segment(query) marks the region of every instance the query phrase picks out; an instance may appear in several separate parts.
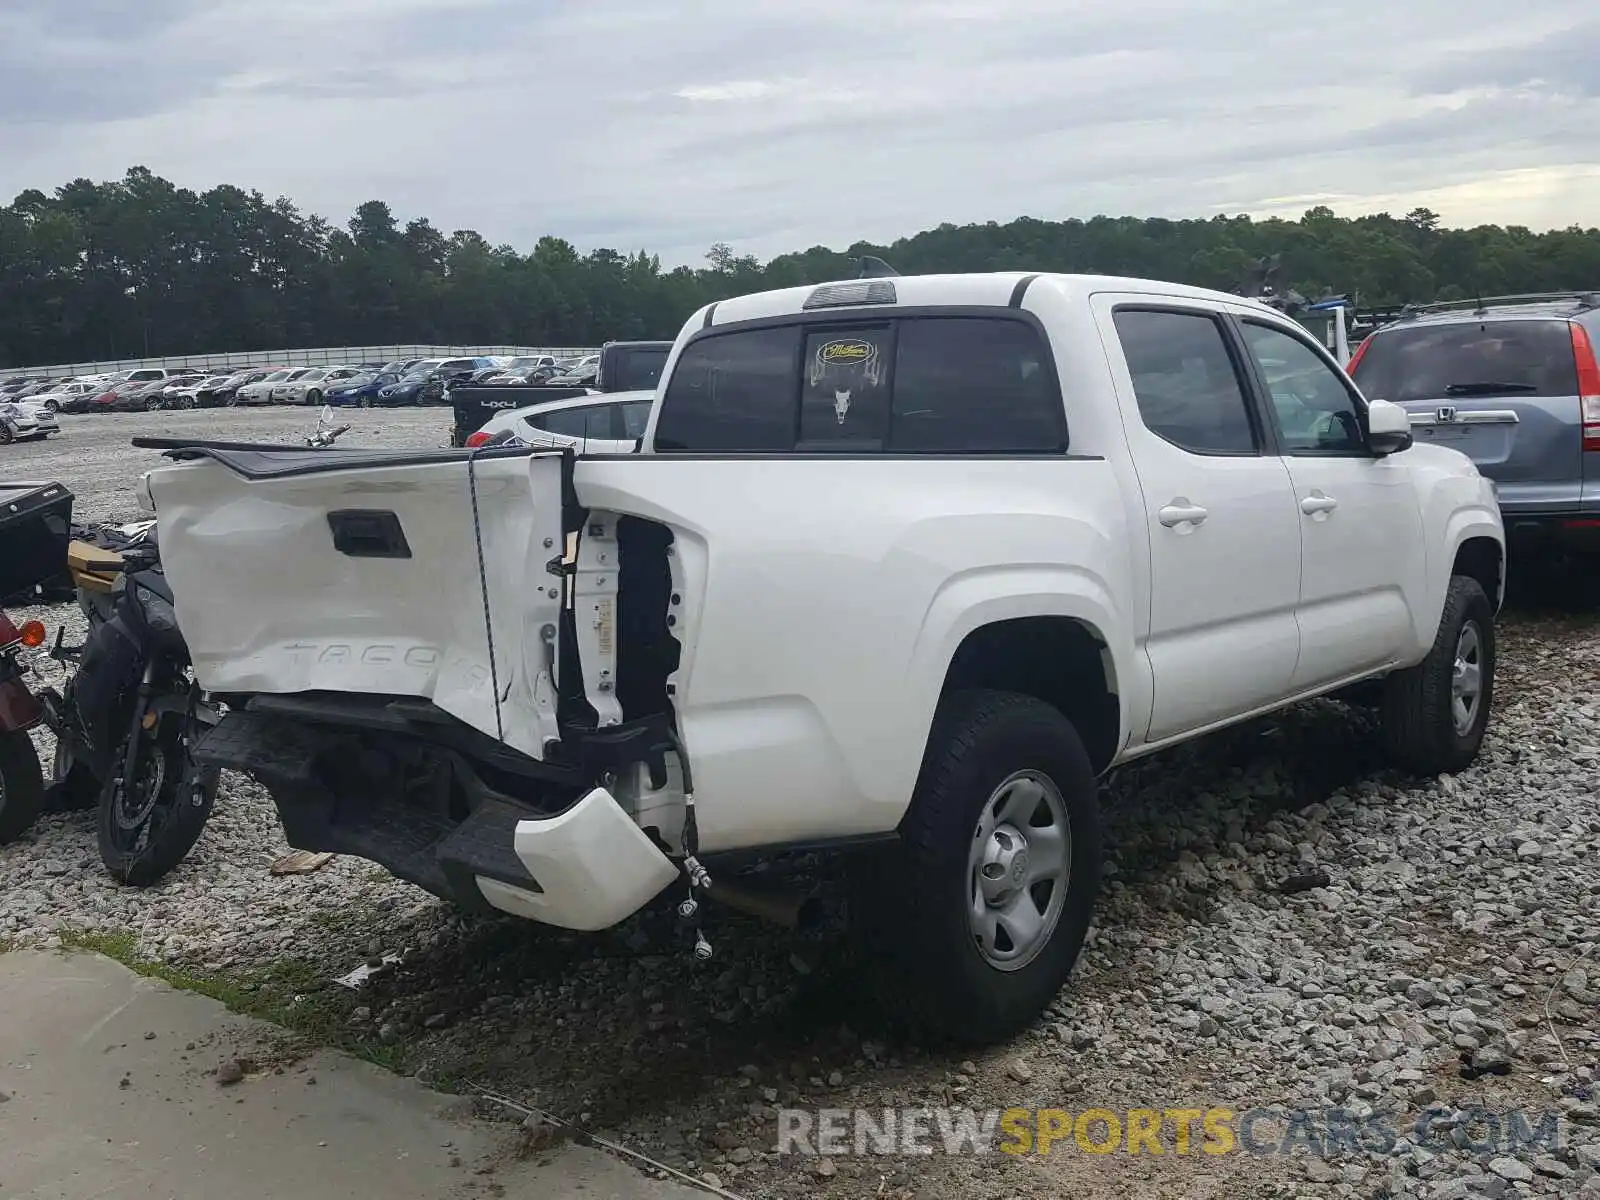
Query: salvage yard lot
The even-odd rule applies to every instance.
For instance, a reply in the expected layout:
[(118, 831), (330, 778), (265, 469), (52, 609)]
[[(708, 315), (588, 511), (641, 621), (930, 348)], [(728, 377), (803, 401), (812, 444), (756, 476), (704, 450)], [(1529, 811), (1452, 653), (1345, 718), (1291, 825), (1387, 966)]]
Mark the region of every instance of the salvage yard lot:
[[(99, 866), (91, 814), (46, 819), (29, 839), (0, 851), (0, 943), (65, 941), (93, 946), (446, 1088), (483, 1083), (747, 1196), (1305, 1196), (1600, 1195), (1596, 1075), (1600, 1058), (1600, 952), (1569, 971), (1600, 935), (1600, 632), (1593, 615), (1533, 603), (1504, 614), (1494, 721), (1479, 763), (1459, 776), (1417, 782), (1378, 768), (1360, 715), (1333, 704), (1310, 705), (1122, 770), (1106, 786), (1108, 882), (1083, 960), (1048, 1018), (1011, 1046), (968, 1058), (904, 1044), (864, 1004), (847, 944), (837, 935), (801, 936), (713, 914), (714, 960), (699, 965), (670, 918), (653, 913), (600, 937), (574, 938), (516, 921), (468, 920), (367, 863), (340, 857), (312, 874), (271, 877), (269, 867), (286, 849), (266, 794), (230, 774), (195, 853), (159, 887), (143, 892), (112, 885)], [(1307, 1154), (1177, 1154), (1171, 1121), (1163, 1125), (1164, 1156), (1088, 1153), (1070, 1136), (1045, 1156), (774, 1155), (780, 1109), (1011, 1108), (1202, 1110), (1378, 1110), (1402, 1137), (1430, 1104), (1441, 1115), (1429, 1146), (1314, 1160)], [(136, 519), (132, 483), (160, 457), (127, 445), (136, 433), (297, 442), (317, 417), (303, 409), (65, 417), (60, 438), (0, 450), (0, 474), (66, 483), (82, 520)], [(443, 445), (448, 409), (354, 411), (343, 445)], [(1562, 1146), (1509, 1146), (1514, 1109), (1535, 1129), (1544, 1113), (1563, 1113)], [(362, 962), (392, 952), (405, 960), (357, 994), (332, 981)], [(1448, 1122), (1472, 1106), (1503, 1116), (1498, 1144), (1482, 1127), (1454, 1142)], [(22, 611), (41, 620), (79, 635), (74, 606)], [(1329, 885), (1288, 892), (1281, 883), (1320, 872)], [(1259, 1124), (1253, 1141), (1278, 1147), (1283, 1127)]]

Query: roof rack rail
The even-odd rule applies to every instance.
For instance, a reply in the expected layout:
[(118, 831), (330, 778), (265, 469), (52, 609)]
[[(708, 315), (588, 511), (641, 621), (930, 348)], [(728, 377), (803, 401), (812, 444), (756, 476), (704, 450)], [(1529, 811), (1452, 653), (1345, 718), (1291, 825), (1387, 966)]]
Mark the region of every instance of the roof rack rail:
[(1600, 293), (1593, 291), (1569, 290), (1563, 291), (1510, 294), (1449, 301), (1439, 301), (1422, 304), (1406, 305), (1400, 319), (1455, 310), (1486, 311), (1490, 305), (1524, 303), (1571, 301), (1578, 303), (1581, 312), (1600, 306)]

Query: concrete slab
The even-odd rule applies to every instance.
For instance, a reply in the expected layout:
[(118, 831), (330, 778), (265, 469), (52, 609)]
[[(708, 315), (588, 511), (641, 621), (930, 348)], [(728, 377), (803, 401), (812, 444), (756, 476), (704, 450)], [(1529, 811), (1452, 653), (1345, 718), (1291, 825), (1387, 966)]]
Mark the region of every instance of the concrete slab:
[[(97, 954), (0, 953), (0, 1196), (38, 1200), (89, 1200), (100, 1197), (227, 1197), (231, 1200), (341, 1200), (382, 1196), (388, 1200), (516, 1196), (553, 1200), (686, 1200), (706, 1194), (684, 1185), (655, 1182), (602, 1151), (567, 1145), (543, 1166), (515, 1159), (513, 1132), (463, 1117), (464, 1104), (346, 1055), (325, 1051), (274, 1074), (269, 1049), (282, 1041), (274, 1027), (231, 1014), (220, 1003), (144, 978)], [(237, 1054), (259, 1055), (264, 1068), (229, 1087), (213, 1074), (219, 1064)]]

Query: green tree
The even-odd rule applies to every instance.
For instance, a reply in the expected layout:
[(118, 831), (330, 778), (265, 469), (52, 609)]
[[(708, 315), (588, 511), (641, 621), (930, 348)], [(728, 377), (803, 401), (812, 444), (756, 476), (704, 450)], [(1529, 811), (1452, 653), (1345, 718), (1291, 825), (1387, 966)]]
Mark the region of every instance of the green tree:
[(1233, 290), (1262, 256), (1281, 256), (1280, 284), (1310, 295), (1356, 293), (1369, 305), (1524, 291), (1600, 287), (1600, 229), (1576, 227), (1539, 233), (1520, 227), (1448, 228), (1430, 208), (1342, 219), (1327, 205), (1310, 208), (1297, 220), (1219, 215), (1189, 220), (1119, 216), (937, 226), (884, 245), (814, 246), (762, 262), (721, 240), (709, 247), (704, 265), (666, 268), (644, 249), (600, 248), (584, 254), (562, 238), (543, 236), (528, 250), (492, 245), (471, 229), (445, 235), (423, 215), (402, 224), (381, 198), (362, 203), (341, 227), (298, 209), (291, 201), (223, 184), (195, 194), (137, 165), (113, 182), (74, 179), (49, 192), (29, 188), (0, 210), (0, 367), (132, 356), (322, 345), (412, 343), (594, 345), (608, 338), (672, 337), (698, 306), (751, 291), (851, 277), (861, 254), (881, 256), (904, 273), (1006, 270), (1095, 272), (1152, 277)]

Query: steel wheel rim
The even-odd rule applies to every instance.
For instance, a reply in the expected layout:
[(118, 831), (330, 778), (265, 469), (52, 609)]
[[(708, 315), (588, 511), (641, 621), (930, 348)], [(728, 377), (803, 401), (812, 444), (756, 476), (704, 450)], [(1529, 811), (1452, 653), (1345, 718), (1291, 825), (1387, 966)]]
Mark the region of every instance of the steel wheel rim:
[(1071, 877), (1072, 831), (1063, 796), (1051, 779), (1037, 770), (1022, 770), (1011, 775), (994, 790), (983, 805), (974, 831), (967, 867), (967, 905), (969, 932), (979, 956), (991, 967), (1008, 973), (1020, 970), (1032, 963), (1049, 943), (1059, 923)]
[(1482, 639), (1476, 623), (1469, 621), (1462, 626), (1459, 634), (1452, 668), (1451, 687), (1451, 708), (1454, 727), (1457, 736), (1465, 736), (1470, 732), (1476, 722), (1482, 701), (1483, 683), (1483, 652)]

